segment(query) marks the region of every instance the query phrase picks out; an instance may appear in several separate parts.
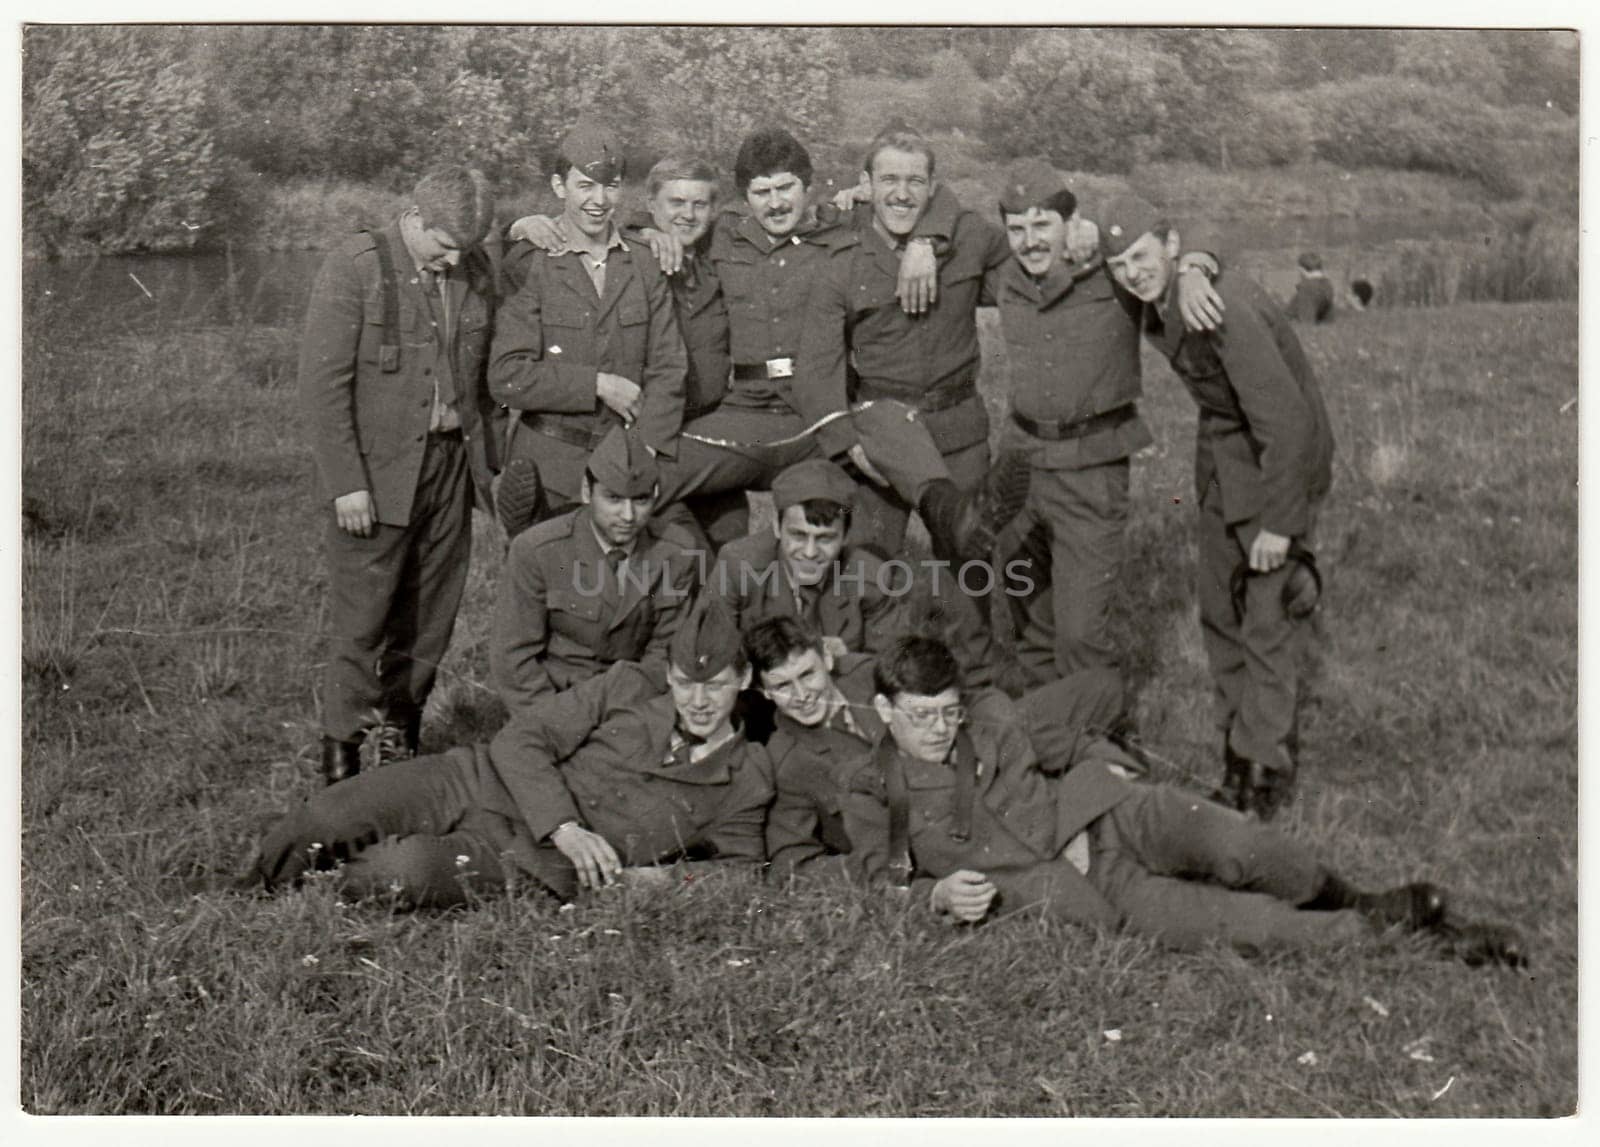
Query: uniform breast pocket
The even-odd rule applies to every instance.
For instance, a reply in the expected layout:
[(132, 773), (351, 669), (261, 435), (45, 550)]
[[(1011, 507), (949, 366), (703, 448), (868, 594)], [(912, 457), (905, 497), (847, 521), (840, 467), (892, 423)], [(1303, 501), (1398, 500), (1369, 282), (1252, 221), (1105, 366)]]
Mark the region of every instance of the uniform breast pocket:
[(586, 628), (599, 622), (605, 609), (603, 594), (602, 572), (597, 562), (575, 562), (555, 576), (561, 580), (549, 588), (548, 602), (553, 628), (561, 628), (560, 619), (565, 618), (573, 626)]
[(546, 354), (573, 353), (569, 346), (574, 340), (574, 333), (584, 331), (590, 324), (593, 310), (576, 301), (563, 299), (552, 302), (544, 308), (541, 317), (545, 332), (544, 341)]

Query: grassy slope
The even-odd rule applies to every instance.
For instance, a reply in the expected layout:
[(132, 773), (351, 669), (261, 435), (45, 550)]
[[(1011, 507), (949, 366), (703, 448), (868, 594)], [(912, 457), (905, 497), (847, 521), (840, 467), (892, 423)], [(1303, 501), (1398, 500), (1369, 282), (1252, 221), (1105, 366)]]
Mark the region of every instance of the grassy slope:
[[(168, 331), (47, 351), (42, 338), (25, 339), (22, 1103), (34, 1113), (374, 1113), (1222, 1115), (1551, 1115), (1572, 1111), (1576, 1093), (1576, 418), (1576, 310), (1567, 304), (1372, 313), (1307, 333), (1340, 437), (1336, 487), (1320, 537), (1329, 582), (1321, 676), (1304, 730), (1306, 785), (1285, 826), (1368, 883), (1427, 874), (1454, 886), (1469, 909), (1513, 919), (1537, 940), (1531, 975), (1464, 970), (1397, 943), (1366, 953), (1244, 958), (1223, 950), (1176, 956), (1136, 941), (1028, 921), (951, 931), (877, 897), (821, 892), (785, 898), (748, 885), (699, 886), (656, 901), (615, 896), (562, 913), (539, 899), (508, 897), (459, 914), (410, 916), (337, 903), (325, 886), (270, 901), (185, 893), (186, 877), (239, 865), (264, 817), (314, 787), (310, 746), (323, 583), (308, 465), (291, 410), (293, 332)], [(1136, 466), (1136, 515), (1121, 625), (1144, 735), (1208, 782), (1214, 769), (1204, 669), (1189, 595), (1191, 407), (1163, 367), (1150, 363), (1147, 408), (1161, 444)], [(477, 566), (426, 738), (434, 748), (492, 730), (502, 714), (487, 688), (486, 632), (499, 543), (481, 521)]]

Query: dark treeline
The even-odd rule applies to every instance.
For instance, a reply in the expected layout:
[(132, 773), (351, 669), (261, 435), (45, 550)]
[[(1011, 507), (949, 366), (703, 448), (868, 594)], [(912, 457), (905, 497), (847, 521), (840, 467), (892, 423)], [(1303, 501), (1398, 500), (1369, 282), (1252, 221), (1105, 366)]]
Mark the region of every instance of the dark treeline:
[(840, 138), (848, 99), (920, 81), (927, 98), (885, 102), (930, 134), (958, 132), (968, 155), (983, 162), (1039, 153), (1064, 168), (1114, 173), (1159, 160), (1248, 169), (1322, 160), (1341, 166), (1434, 171), (1479, 181), (1494, 197), (1514, 198), (1521, 192), (1515, 146), (1536, 122), (1574, 131), (1578, 94), (1576, 37), (1561, 33), (1501, 31), (930, 28), (624, 28), (377, 26), (34, 26), (24, 31), (24, 215), (26, 249), (43, 253), (189, 249), (253, 230), (271, 189), (296, 181), (336, 181), (392, 188), (435, 161), (470, 161), (506, 188), (528, 187), (545, 171), (553, 142), (580, 112), (613, 122), (647, 160), (667, 148), (691, 148), (726, 158), (753, 124), (779, 121), (814, 143), (823, 162), (852, 153), (861, 141)]

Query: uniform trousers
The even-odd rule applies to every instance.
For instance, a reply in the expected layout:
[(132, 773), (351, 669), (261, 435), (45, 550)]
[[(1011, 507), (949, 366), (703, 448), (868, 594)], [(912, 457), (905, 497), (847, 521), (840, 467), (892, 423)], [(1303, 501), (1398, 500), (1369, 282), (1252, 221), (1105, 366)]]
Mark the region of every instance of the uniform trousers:
[(323, 732), (330, 737), (350, 742), (381, 719), (403, 724), (422, 711), (450, 642), (470, 562), (472, 488), (466, 451), (459, 435), (429, 435), (408, 524), (400, 526), (377, 523), (370, 537), (360, 538), (339, 528), (330, 508), (325, 539), (329, 560), (331, 642), (323, 678)]
[(1084, 669), (1116, 667), (1117, 659), (1110, 631), (1110, 618), (1124, 552), (1129, 508), (1130, 461), (1126, 458), (1082, 469), (1034, 469), (1027, 503), (1007, 536), (1022, 535), (1015, 545), (1004, 550), (1006, 560), (1030, 560), (1029, 574), (1037, 590), (1015, 611), (1019, 624), (1017, 659), (1032, 681), (1041, 682)]
[[(874, 484), (864, 484), (859, 492), (849, 540), (858, 544), (872, 544), (892, 558), (903, 553), (905, 532), (911, 511), (916, 508), (920, 490), (911, 495), (883, 466), (869, 447), (868, 457), (891, 481), (891, 489), (885, 489)], [(961, 490), (970, 491), (982, 485), (989, 473), (990, 454), (987, 442), (980, 442), (939, 455), (941, 462), (938, 476), (948, 476)], [(950, 554), (938, 554), (948, 559)]]
[[(794, 463), (821, 455), (820, 447), (806, 420), (788, 408), (759, 409), (726, 404), (686, 425), (674, 459), (661, 459), (661, 503), (767, 486), (774, 475)], [(890, 483), (897, 496), (915, 504), (930, 481), (950, 475), (943, 459), (910, 407), (890, 400), (858, 405), (849, 416), (867, 459)], [(858, 519), (861, 505), (878, 488), (863, 482), (858, 497)], [(724, 446), (698, 441), (691, 435), (740, 445)]]
[(1247, 948), (1344, 944), (1373, 934), (1365, 917), (1354, 911), (1307, 911), (1296, 908), (1316, 896), (1327, 874), (1305, 847), (1246, 815), (1174, 787), (1137, 785), (1134, 793), (1092, 824), (1089, 880), (1121, 915), (1129, 930), (1158, 937), (1171, 947), (1193, 947), (1212, 939)]
[(500, 785), (484, 760), (470, 748), (459, 747), (442, 754), (419, 757), (358, 775), (317, 791), (275, 824), (261, 840), (257, 870), (269, 886), (287, 886), (309, 869), (328, 868), (337, 863), (341, 890), (355, 896), (390, 894), (416, 905), (445, 906), (503, 888), (515, 873), (532, 879), (566, 900), (576, 895), (576, 874), (570, 863), (552, 846), (535, 844), (525, 826), (484, 807), (481, 794), (485, 785)]
[(1245, 559), (1256, 532), (1228, 525), (1223, 517), (1221, 488), (1213, 481), (1202, 497), (1198, 517), (1199, 582), (1198, 593), (1202, 633), (1217, 697), (1217, 719), (1230, 749), (1240, 757), (1283, 770), (1292, 770), (1297, 753), (1300, 683), (1312, 633), (1311, 618), (1293, 619), (1283, 609), (1282, 594), (1293, 563), (1267, 574), (1253, 574), (1247, 578), (1243, 617), (1236, 615), (1231, 586), (1234, 571)]

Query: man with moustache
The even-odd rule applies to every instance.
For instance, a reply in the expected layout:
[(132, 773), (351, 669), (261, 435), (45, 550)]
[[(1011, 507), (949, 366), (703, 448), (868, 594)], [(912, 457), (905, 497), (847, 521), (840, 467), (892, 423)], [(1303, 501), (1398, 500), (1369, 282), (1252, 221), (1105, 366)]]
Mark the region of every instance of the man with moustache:
[[(1028, 456), (1033, 472), (1028, 500), (1009, 533), (1023, 547), (1011, 557), (1030, 557), (1034, 579), (1049, 590), (1029, 600), (1011, 599), (1020, 614), (1018, 661), (1035, 683), (1082, 669), (1117, 665), (1109, 623), (1128, 519), (1131, 456), (1154, 441), (1136, 408), (1141, 392), (1139, 325), (1144, 303), (1116, 285), (1095, 250), (1070, 251), (1069, 238), (1078, 218), (1078, 201), (1058, 172), (1041, 161), (1025, 161), (1008, 168), (998, 206), (1012, 258), (989, 274), (982, 301), (998, 305), (1010, 381), (1009, 419), (1002, 442)], [(1220, 300), (1208, 283), (1217, 270), (1214, 256), (1201, 252), (1184, 254), (1179, 305), (1194, 327), (1214, 327), (1221, 316)]]
[(520, 241), (507, 252), (504, 274), (514, 289), (499, 311), (487, 379), (493, 396), (516, 412), (501, 495), (504, 524), (511, 534), (578, 501), (584, 461), (613, 426), (635, 427), (650, 451), (671, 457), (682, 422), (687, 359), (668, 286), (648, 248), (625, 241), (613, 221), (623, 173), (621, 146), (610, 132), (581, 123), (563, 139), (551, 185), (564, 207), (555, 229), (563, 246), (547, 253)]
[(598, 675), (618, 661), (636, 661), (653, 680), (664, 681), (671, 638), (696, 588), (699, 555), (688, 532), (653, 518), (658, 480), (657, 463), (636, 431), (616, 427), (596, 449), (586, 463), (579, 508), (533, 526), (512, 540), (498, 586), (498, 604), (491, 639), (491, 664), (497, 691), (512, 714)]
[(411, 906), (450, 906), (524, 881), (564, 899), (623, 881), (661, 885), (731, 865), (754, 867), (763, 862), (763, 821), (773, 793), (769, 758), (761, 746), (748, 743), (731, 721), (735, 698), (751, 677), (738, 633), (724, 612), (714, 606), (691, 614), (674, 637), (665, 689), (628, 662), (540, 705), (521, 710), (492, 742), (398, 764), (321, 791), (283, 817), (263, 838), (247, 882), (274, 890), (293, 886), (310, 870), (336, 869), (341, 891), (356, 896), (391, 896)]
[(492, 508), (491, 475), (497, 464), (493, 408), (484, 385), (484, 366), (495, 299), (493, 270), (481, 247), (494, 215), (493, 193), (480, 172), (451, 166), (429, 174), (416, 185), (410, 205), (385, 227), (360, 232), (339, 244), (322, 265), (311, 292), (299, 365), (299, 398), (308, 424), (326, 513), (331, 641), (323, 677), (321, 771), (328, 784), (355, 775), (375, 716), (400, 730), (407, 751), (417, 752), (423, 710), (452, 634), (470, 563), (472, 505)]
[[(703, 499), (765, 487), (778, 470), (817, 454), (853, 465), (873, 481), (892, 486), (902, 500), (921, 509), (929, 529), (951, 555), (985, 557), (997, 529), (1012, 517), (1026, 492), (1022, 467), (1004, 468), (967, 490), (958, 488), (932, 440), (906, 407), (890, 401), (852, 408), (843, 385), (818, 387), (800, 367), (801, 330), (813, 281), (831, 250), (854, 232), (831, 212), (808, 204), (813, 161), (804, 147), (785, 129), (769, 128), (754, 132), (742, 144), (735, 163), (735, 180), (749, 210), (744, 216), (726, 214), (712, 227), (703, 255), (726, 305), (732, 366), (730, 385), (716, 409), (686, 425), (675, 456), (662, 467), (662, 500)], [(931, 242), (918, 237), (896, 268), (896, 293), (908, 308), (922, 307), (932, 266)], [(647, 237), (668, 239), (662, 258), (670, 268), (679, 227), (660, 229), (660, 211), (651, 206), (657, 226)], [(725, 520), (710, 531), (719, 542), (735, 535), (738, 519)], [(959, 211), (959, 204), (947, 194), (936, 199), (937, 218)], [(528, 233), (531, 220), (518, 220), (512, 234)]]

